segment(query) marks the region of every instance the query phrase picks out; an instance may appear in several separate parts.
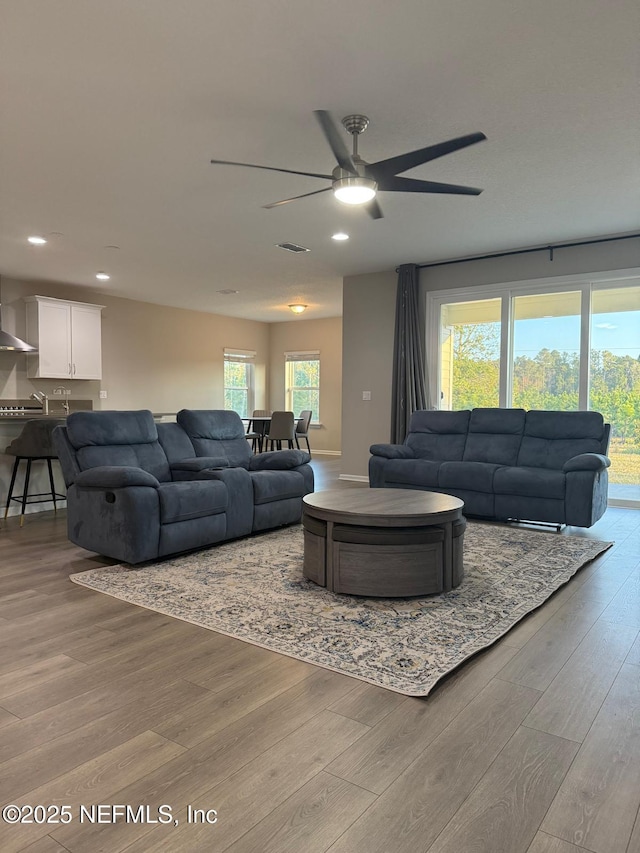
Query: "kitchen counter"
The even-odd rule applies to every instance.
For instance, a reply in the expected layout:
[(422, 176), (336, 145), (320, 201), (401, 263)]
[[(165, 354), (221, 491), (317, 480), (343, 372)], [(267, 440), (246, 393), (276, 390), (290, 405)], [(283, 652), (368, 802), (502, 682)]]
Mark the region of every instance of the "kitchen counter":
[[(55, 418), (66, 418), (67, 414), (63, 407), (60, 399), (56, 397), (55, 399), (49, 399), (49, 409), (48, 414), (44, 414), (41, 407), (32, 400), (6, 399), (0, 399), (0, 423), (7, 423), (18, 422), (32, 419)], [(89, 410), (93, 410), (93, 400), (80, 400), (68, 399), (69, 412)]]

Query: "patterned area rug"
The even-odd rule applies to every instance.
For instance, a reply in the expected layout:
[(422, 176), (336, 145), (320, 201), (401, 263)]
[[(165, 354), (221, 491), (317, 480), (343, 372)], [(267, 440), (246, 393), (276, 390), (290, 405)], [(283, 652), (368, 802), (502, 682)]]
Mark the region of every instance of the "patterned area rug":
[(129, 602), (407, 695), (426, 696), (440, 679), (476, 652), (492, 644), (566, 582), (584, 565), (613, 544), (580, 537), (491, 525), (469, 523), (465, 536), (465, 579), (459, 588), (441, 595), (401, 599), (379, 599), (336, 595), (302, 578), (302, 529), (293, 527), (137, 568), (122, 565), (70, 575), (74, 582)]

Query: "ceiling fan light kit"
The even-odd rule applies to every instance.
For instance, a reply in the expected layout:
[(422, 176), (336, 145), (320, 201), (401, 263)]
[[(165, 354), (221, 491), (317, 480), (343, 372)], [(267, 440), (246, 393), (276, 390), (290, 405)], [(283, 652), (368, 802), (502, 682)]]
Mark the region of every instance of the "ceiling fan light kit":
[(341, 202), (352, 205), (358, 205), (369, 201), (376, 197), (377, 189), (377, 183), (371, 179), (360, 177), (347, 176), (333, 181), (333, 191), (336, 198)]
[(269, 210), (296, 200), (332, 190), (339, 201), (353, 205), (366, 204), (366, 210), (373, 219), (380, 219), (383, 215), (376, 198), (378, 192), (436, 193), (458, 195), (479, 195), (483, 190), (473, 187), (399, 177), (401, 173), (484, 140), (486, 136), (480, 131), (370, 164), (358, 155), (358, 136), (369, 126), (369, 118), (359, 114), (348, 115), (342, 119), (343, 128), (352, 135), (352, 154), (348, 150), (331, 114), (324, 110), (315, 110), (314, 114), (338, 164), (331, 175), (307, 172), (233, 161), (211, 160), (212, 164), (233, 165), (299, 175), (331, 181), (331, 186), (263, 206)]

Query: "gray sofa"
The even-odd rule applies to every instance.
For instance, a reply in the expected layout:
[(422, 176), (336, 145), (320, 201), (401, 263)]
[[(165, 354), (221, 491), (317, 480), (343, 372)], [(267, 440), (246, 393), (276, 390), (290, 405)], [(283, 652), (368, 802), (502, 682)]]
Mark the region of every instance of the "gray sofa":
[(311, 455), (298, 449), (252, 455), (240, 418), (235, 412), (181, 410), (176, 423), (156, 424), (149, 410), (133, 411), (74, 412), (52, 435), (67, 487), (68, 534), (71, 541), (87, 549), (132, 564), (155, 559), (300, 521), (303, 496), (314, 489), (313, 471), (308, 464)]
[(471, 411), (418, 411), (413, 414), (404, 445), (375, 444), (370, 447), (369, 478), (371, 487), (407, 488), (442, 492), (456, 496), (465, 501), (465, 515), (497, 520), (524, 520), (589, 527), (603, 514), (607, 506), (609, 426), (598, 412), (525, 411), (521, 409), (478, 408)]

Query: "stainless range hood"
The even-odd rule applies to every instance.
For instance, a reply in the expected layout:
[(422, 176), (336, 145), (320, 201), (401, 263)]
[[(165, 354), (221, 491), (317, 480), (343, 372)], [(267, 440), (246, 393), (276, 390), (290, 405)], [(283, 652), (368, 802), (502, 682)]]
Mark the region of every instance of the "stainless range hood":
[(37, 348), (29, 344), (15, 336), (7, 332), (2, 330), (1, 303), (1, 278), (0, 280), (0, 351), (8, 351), (32, 353), (37, 352)]

